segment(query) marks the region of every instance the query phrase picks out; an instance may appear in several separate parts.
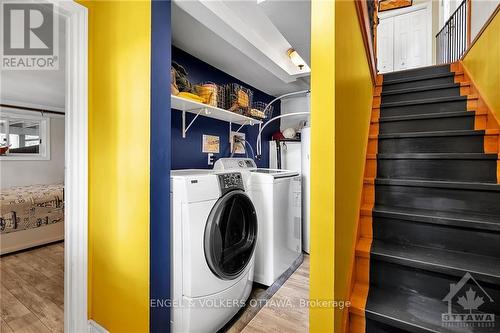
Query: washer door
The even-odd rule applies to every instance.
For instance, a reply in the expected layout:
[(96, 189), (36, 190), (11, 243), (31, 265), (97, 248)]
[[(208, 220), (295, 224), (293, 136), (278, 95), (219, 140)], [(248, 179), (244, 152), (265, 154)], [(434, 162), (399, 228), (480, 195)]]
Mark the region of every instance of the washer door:
[(226, 194), (217, 201), (209, 215), (204, 235), (204, 247), (205, 255), (208, 265), (214, 274), (222, 279), (229, 280), (237, 278), (243, 271), (250, 261), (256, 244), (257, 234), (257, 215), (253, 204), (248, 196), (242, 190), (234, 190)]

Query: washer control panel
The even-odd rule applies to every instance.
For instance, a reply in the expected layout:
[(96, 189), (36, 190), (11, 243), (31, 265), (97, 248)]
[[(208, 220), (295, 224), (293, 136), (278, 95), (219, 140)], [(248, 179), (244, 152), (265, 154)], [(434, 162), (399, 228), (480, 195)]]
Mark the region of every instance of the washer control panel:
[(234, 170), (245, 169), (249, 170), (256, 169), (257, 167), (253, 159), (247, 158), (220, 158), (215, 162), (214, 166), (214, 170), (223, 170), (227, 171)]
[(218, 175), (219, 179), (219, 182), (222, 193), (224, 194), (232, 190), (237, 189), (244, 190), (243, 181), (241, 174), (242, 173), (236, 172), (232, 172), (234, 173), (228, 173), (220, 174)]

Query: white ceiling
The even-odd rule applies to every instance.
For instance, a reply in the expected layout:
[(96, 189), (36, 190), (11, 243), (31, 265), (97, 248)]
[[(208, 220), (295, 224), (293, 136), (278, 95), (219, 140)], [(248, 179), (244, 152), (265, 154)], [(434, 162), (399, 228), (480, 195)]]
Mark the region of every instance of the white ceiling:
[[(286, 55), (286, 50), (290, 47), (295, 48), (309, 66), (310, 62), (310, 0), (287, 1), (269, 0), (258, 3), (252, 0), (236, 1), (177, 1), (172, 4), (172, 36), (173, 44), (196, 57), (258, 89), (275, 96), (285, 93), (309, 88), (309, 73), (300, 72), (290, 61)], [(59, 39), (60, 65), (58, 71), (2, 71), (0, 81), (0, 96), (2, 103), (41, 108), (57, 111), (64, 111), (65, 99), (65, 66), (66, 62), (65, 33), (65, 21), (61, 17), (59, 27)]]
[(271, 21), (310, 67), (310, 49), (311, 19), (311, 4), (310, 0), (289, 1), (287, 0), (270, 0), (260, 3), (259, 5)]
[(64, 112), (65, 100), (65, 66), (66, 55), (65, 40), (66, 36), (65, 31), (65, 19), (61, 17), (59, 21), (59, 70), (2, 70), (0, 81), (0, 97), (2, 104), (39, 108), (56, 111)]
[(309, 88), (310, 80), (310, 70), (307, 65), (301, 72), (289, 59), (286, 52), (290, 47), (296, 49), (309, 66), (310, 32), (310, 0), (288, 1), (267, 0), (258, 4), (256, 0), (236, 1), (227, 0), (211, 1), (189, 1), (177, 0), (172, 3), (172, 39), (174, 45), (217, 68), (271, 95), (276, 95)]

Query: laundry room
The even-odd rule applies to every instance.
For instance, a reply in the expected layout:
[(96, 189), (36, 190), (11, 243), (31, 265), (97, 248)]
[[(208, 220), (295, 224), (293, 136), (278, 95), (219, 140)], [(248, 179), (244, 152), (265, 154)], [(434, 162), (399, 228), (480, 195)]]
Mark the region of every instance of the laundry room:
[(292, 332), (308, 332), (309, 270), (309, 197), (310, 55), (310, 1), (248, 1), (241, 2), (225, 1), (205, 2), (173, 1), (171, 7), (171, 189), (171, 298), (173, 306), (170, 313), (171, 332), (250, 332), (278, 330)]

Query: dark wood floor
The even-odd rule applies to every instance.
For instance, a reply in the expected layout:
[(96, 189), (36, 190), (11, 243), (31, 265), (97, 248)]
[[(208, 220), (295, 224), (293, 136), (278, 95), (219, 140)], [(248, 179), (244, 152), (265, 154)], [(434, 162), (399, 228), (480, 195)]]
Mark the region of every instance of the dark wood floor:
[(14, 332), (38, 333), (51, 332), (63, 332), (64, 324), (64, 243), (60, 242), (31, 250), (3, 256), (0, 260), (1, 302), (0, 300), (1, 333)]

